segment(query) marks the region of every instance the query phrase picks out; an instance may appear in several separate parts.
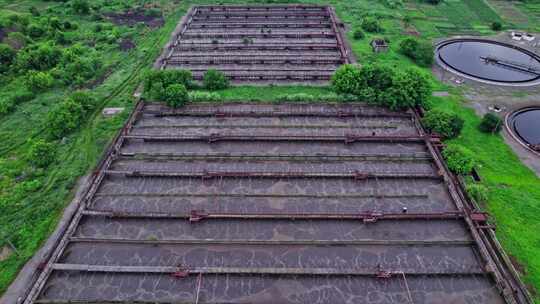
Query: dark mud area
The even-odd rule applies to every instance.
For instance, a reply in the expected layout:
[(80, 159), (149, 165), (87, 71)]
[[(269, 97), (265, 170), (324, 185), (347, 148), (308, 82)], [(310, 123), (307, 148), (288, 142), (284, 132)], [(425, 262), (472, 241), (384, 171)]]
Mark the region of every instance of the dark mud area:
[(135, 10), (131, 10), (121, 13), (108, 13), (104, 15), (115, 24), (120, 25), (134, 26), (140, 23), (143, 23), (147, 26), (151, 28), (158, 28), (164, 26), (164, 20), (163, 16), (158, 16), (151, 14), (147, 13), (144, 9), (139, 9)]

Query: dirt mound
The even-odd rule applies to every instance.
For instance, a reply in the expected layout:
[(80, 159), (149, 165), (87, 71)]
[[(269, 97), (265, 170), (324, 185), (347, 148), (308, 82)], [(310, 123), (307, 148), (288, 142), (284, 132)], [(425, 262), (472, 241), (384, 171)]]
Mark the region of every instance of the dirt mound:
[(148, 26), (152, 28), (156, 28), (160, 27), (164, 25), (164, 19), (162, 15), (157, 15), (154, 13), (151, 14), (146, 12), (144, 9), (137, 9), (135, 10), (129, 10), (125, 12), (121, 13), (109, 13), (104, 15), (108, 18), (114, 23), (118, 25), (124, 25), (133, 26), (139, 23), (143, 23)]
[(130, 39), (124, 39), (120, 42), (119, 46), (120, 50), (124, 51), (128, 51), (136, 47), (135, 43)]

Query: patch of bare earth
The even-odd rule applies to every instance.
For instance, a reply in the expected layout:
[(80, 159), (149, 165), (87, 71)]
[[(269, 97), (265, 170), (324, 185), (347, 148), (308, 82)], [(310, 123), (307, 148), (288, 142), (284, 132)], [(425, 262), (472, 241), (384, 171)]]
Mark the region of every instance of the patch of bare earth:
[(0, 250), (0, 262), (1, 262), (9, 258), (13, 252), (13, 251), (10, 247), (6, 245), (7, 246), (3, 246)]
[(124, 51), (128, 51), (136, 47), (135, 43), (130, 39), (122, 39), (122, 40), (119, 45), (120, 50)]
[(143, 23), (148, 26), (152, 28), (156, 28), (160, 27), (164, 25), (164, 19), (162, 15), (156, 16), (157, 15), (146, 14), (144, 9), (136, 9), (130, 10), (122, 13), (109, 13), (104, 15), (111, 20), (114, 24), (119, 25), (135, 26), (136, 24)]

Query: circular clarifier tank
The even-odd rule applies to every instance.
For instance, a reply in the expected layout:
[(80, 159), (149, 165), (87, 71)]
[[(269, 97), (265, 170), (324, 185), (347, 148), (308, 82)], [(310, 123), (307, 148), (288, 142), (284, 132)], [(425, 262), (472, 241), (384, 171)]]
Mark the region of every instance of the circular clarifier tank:
[(537, 152), (540, 152), (540, 107), (529, 107), (517, 111), (509, 115), (507, 121), (507, 125), (515, 137), (528, 147)]
[(540, 57), (537, 55), (525, 49), (508, 44), (493, 41), (477, 39), (455, 39), (445, 41), (439, 44), (436, 49), (436, 58), (438, 63), (445, 68), (455, 73), (467, 78), (496, 84), (519, 85), (532, 85), (540, 83)]

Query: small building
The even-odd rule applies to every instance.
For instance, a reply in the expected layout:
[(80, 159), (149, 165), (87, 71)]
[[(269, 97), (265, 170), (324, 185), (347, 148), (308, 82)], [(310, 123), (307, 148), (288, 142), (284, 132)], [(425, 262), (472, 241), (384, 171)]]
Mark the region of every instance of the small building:
[(373, 51), (377, 53), (382, 52), (387, 52), (389, 47), (388, 43), (383, 39), (377, 38), (375, 39), (373, 39), (370, 44), (372, 47)]

